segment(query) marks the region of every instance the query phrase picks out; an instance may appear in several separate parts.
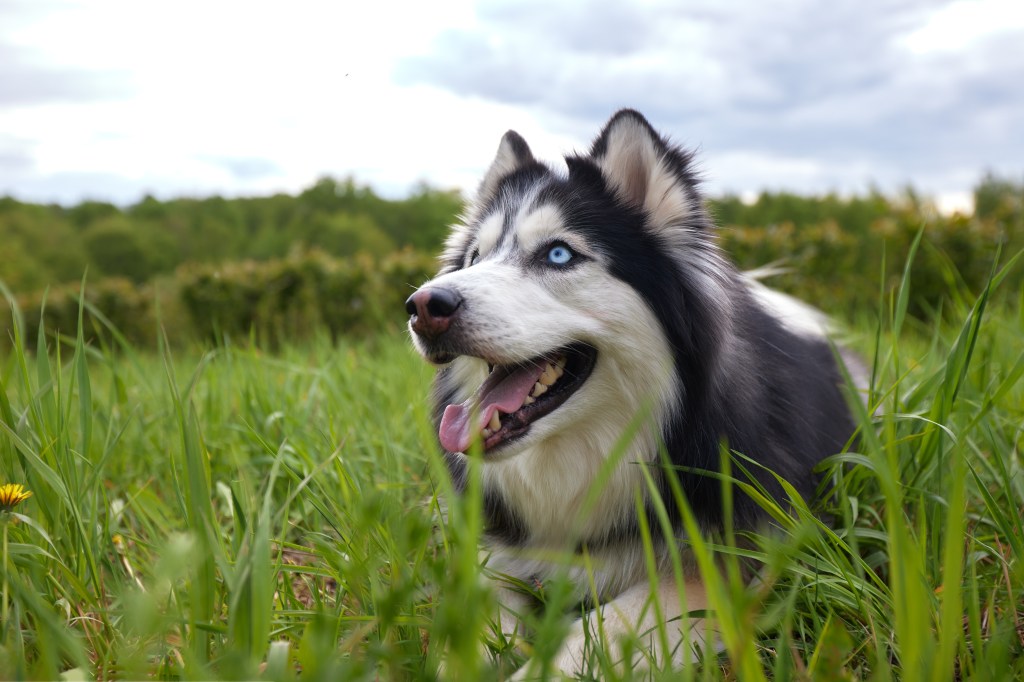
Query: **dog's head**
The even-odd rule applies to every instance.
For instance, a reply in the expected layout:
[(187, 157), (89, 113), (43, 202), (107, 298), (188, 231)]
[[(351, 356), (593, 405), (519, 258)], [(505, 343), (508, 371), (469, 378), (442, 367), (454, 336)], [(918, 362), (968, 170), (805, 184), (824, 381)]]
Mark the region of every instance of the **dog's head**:
[(675, 371), (693, 330), (720, 292), (713, 262), (719, 258), (688, 154), (664, 141), (640, 114), (624, 109), (609, 121), (587, 154), (567, 157), (567, 176), (536, 161), (527, 143), (513, 131), (506, 133), (462, 223), (454, 228), (445, 248), (442, 271), (408, 299), (409, 326), (416, 347), (427, 360), (444, 366), (438, 375), (438, 423), (440, 443), (450, 452), (463, 452), (479, 437), (487, 457), (510, 456), (547, 440), (562, 438), (615, 440), (638, 409), (670, 410), (681, 397)]

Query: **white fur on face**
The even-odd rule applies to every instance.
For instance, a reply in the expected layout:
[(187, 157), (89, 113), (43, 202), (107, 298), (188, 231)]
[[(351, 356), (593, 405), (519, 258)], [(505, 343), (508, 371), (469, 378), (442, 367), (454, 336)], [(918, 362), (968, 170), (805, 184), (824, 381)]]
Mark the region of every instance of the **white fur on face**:
[(470, 228), (471, 221), (468, 215), (462, 217), (459, 222), (451, 226), (451, 231), (446, 239), (441, 259), (444, 264), (442, 274), (462, 266), (461, 260), (468, 245), (474, 237), (475, 231)]
[(496, 212), (487, 217), (482, 223), (477, 233), (477, 250), (481, 255), (485, 255), (491, 252), (496, 247), (501, 236), (504, 215), (500, 212)]
[(559, 209), (550, 205), (543, 205), (525, 214), (517, 226), (515, 234), (521, 250), (526, 253), (532, 253), (538, 246), (560, 239), (572, 242), (564, 234), (563, 220)]
[[(579, 241), (574, 235), (565, 233), (557, 208), (544, 205), (516, 219), (516, 239), (525, 249), (513, 251), (513, 241), (475, 266), (440, 276), (426, 285), (455, 289), (463, 299), (458, 331), (475, 356), (455, 359), (450, 377), (462, 386), (456, 398), (463, 401), (475, 393), (486, 376), (485, 361), (494, 364), (523, 363), (581, 340), (597, 348), (597, 364), (586, 382), (556, 410), (532, 423), (529, 432), (494, 459), (486, 460), (485, 482), (494, 485), (531, 529), (531, 537), (554, 546), (569, 540), (569, 533), (598, 534), (617, 517), (633, 515), (634, 491), (643, 483), (637, 460), (649, 461), (658, 451), (656, 425), (678, 404), (672, 353), (656, 317), (636, 291), (610, 274), (599, 256), (565, 270), (524, 263), (524, 254), (551, 240)], [(649, 424), (628, 447), (602, 495), (602, 514), (575, 524), (566, 521), (576, 518), (599, 470), (641, 410), (648, 410)]]
[(553, 295), (546, 278), (525, 275), (521, 266), (506, 255), (503, 259), (488, 258), (474, 266), (443, 275), (422, 286), (447, 288), (458, 292), (463, 301), (457, 322), (458, 330), (468, 353), (494, 364), (522, 363), (581, 339), (596, 330), (594, 320), (583, 310), (575, 309), (570, 303)]
[[(581, 533), (584, 537), (598, 534), (617, 518), (625, 518), (633, 514), (634, 492), (643, 482), (638, 461), (648, 461), (658, 453), (656, 424), (664, 423), (668, 412), (678, 403), (671, 351), (652, 312), (631, 288), (608, 275), (597, 266), (581, 280), (579, 292), (591, 308), (585, 311), (595, 332), (583, 339), (598, 349), (597, 365), (585, 384), (559, 409), (534, 423), (521, 443), (527, 450), (491, 463), (484, 471), (485, 481), (492, 481), (513, 502), (517, 514), (526, 521), (535, 540), (555, 546), (570, 540), (570, 533)], [(626, 450), (601, 495), (601, 513), (576, 522), (597, 473), (640, 411), (649, 409), (648, 428), (644, 428)]]

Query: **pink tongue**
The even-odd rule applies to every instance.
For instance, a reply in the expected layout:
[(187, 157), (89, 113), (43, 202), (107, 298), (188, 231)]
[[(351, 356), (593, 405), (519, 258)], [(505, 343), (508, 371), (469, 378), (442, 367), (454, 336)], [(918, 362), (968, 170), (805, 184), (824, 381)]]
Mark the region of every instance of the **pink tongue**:
[[(448, 452), (464, 452), (469, 446), (473, 435), (487, 425), (496, 409), (507, 415), (518, 410), (543, 371), (543, 367), (535, 366), (522, 366), (506, 374), (506, 370), (499, 368), (495, 369), (478, 391), (477, 395), (461, 404), (451, 404), (446, 407), (440, 424), (439, 438), (442, 445)], [(473, 430), (470, 423), (474, 407), (478, 413), (478, 426)]]

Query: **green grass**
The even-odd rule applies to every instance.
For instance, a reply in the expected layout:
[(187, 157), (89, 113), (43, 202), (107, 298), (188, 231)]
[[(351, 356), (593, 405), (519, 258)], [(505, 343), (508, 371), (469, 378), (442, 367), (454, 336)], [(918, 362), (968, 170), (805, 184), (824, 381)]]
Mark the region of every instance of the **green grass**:
[[(229, 346), (203, 354), (91, 348), (81, 340), (44, 337), (16, 340), (0, 366), (0, 482), (23, 483), (34, 495), (0, 520), (9, 536), (2, 567), (9, 618), (0, 624), (0, 679), (57, 678), (63, 673), (101, 679), (299, 679), (307, 680), (434, 679), (443, 657), (451, 679), (502, 679), (532, 652), (541, 659), (552, 656), (567, 620), (556, 612), (537, 619), (533, 642), (510, 642), (490, 631), (494, 600), (480, 568), (478, 490), (465, 501), (449, 500), (449, 522), (442, 524), (437, 500), (448, 488), (426, 410), (430, 370), (399, 337), (337, 347), (321, 341), (268, 353)], [(767, 498), (762, 503), (777, 516), (779, 531), (764, 537), (694, 538), (691, 549), (704, 572), (727, 651), (706, 653), (681, 673), (687, 679), (1008, 679), (1024, 675), (1024, 435), (1024, 301), (952, 295), (937, 326), (923, 326), (904, 317), (909, 293), (896, 292), (882, 324), (864, 323), (854, 341), (874, 363), (875, 377), (859, 445), (823, 465), (830, 486), (824, 510), (798, 504), (792, 517)], [(611, 665), (617, 650), (594, 647), (593, 677), (679, 677), (667, 670), (633, 674)], [(741, 472), (756, 465), (736, 456), (730, 495), (760, 494)], [(753, 585), (740, 579), (739, 561), (762, 566)], [(556, 582), (542, 595), (556, 606), (566, 601)]]

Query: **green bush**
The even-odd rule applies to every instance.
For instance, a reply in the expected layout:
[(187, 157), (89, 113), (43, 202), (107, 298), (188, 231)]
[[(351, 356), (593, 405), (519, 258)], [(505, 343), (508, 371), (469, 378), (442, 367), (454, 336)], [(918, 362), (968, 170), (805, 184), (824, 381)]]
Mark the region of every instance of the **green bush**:
[[(459, 207), (459, 195), (422, 188), (406, 201), (389, 202), (350, 181), (342, 183), (326, 178), (296, 198), (281, 195), (259, 199), (146, 200), (124, 212), (108, 204), (86, 204), (67, 210), (0, 199), (0, 237), (11, 257), (0, 260), (0, 279), (17, 293), (27, 321), (36, 326), (44, 287), (91, 266), (87, 297), (131, 342), (147, 346), (156, 340), (156, 310), (172, 343), (250, 338), (274, 348), (283, 341), (304, 339), (323, 329), (334, 341), (398, 329), (404, 322), (403, 302), (418, 285), (433, 275), (442, 232)], [(979, 294), (1001, 248), (1005, 257), (1024, 248), (1024, 189), (1016, 183), (988, 176), (977, 189), (975, 215), (942, 215), (910, 190), (893, 199), (877, 193), (851, 198), (763, 194), (750, 204), (729, 196), (708, 202), (719, 225), (722, 248), (745, 270), (774, 265), (785, 271), (766, 282), (838, 316), (850, 318), (878, 309), (879, 294), (894, 291), (913, 240), (923, 230), (921, 249), (913, 263), (909, 314), (925, 320)], [(50, 287), (47, 326), (69, 336), (76, 330), (78, 282)], [(9, 343), (10, 320), (0, 310), (0, 345)], [(1024, 277), (1018, 269), (1003, 290), (1020, 292)], [(90, 318), (86, 332), (93, 339), (103, 328)], [(415, 245), (395, 252), (393, 244)], [(102, 279), (105, 274), (128, 279)]]
[[(251, 338), (272, 349), (289, 340), (307, 340), (324, 328), (334, 341), (400, 329), (405, 324), (404, 302), (414, 289), (437, 270), (434, 257), (404, 249), (377, 259), (364, 254), (339, 260), (319, 250), (268, 261), (246, 261), (215, 265), (190, 264), (179, 267), (172, 279), (156, 285), (137, 285), (123, 278), (105, 278), (86, 284), (85, 337), (87, 341), (109, 343), (113, 340), (104, 319), (134, 345), (155, 346), (160, 322), (171, 343), (241, 341)], [(80, 284), (59, 286), (14, 297), (23, 317), (25, 338), (34, 341), (42, 314), (49, 334), (73, 338), (77, 330)], [(12, 311), (6, 307), (0, 314), (0, 346), (9, 347), (13, 336)]]
[(427, 279), (436, 268), (432, 257), (406, 250), (377, 259), (362, 255), (347, 259), (335, 259), (319, 251), (263, 262), (248, 261), (221, 266), (188, 266), (177, 271), (181, 298), (199, 335), (214, 342), (226, 336), (240, 338), (253, 334), (260, 340), (275, 346), (283, 341), (310, 338), (318, 328), (326, 327), (333, 339), (362, 336), (400, 326), (404, 321), (403, 302), (417, 285)]
[[(909, 249), (918, 232), (923, 230), (922, 248), (912, 265), (913, 290), (908, 312), (919, 319), (928, 319), (938, 311), (946, 308), (950, 296), (969, 298), (980, 293), (1001, 247), (1004, 257), (1024, 247), (1024, 235), (1018, 235), (1004, 223), (972, 218), (958, 214), (951, 216), (924, 216), (917, 210), (908, 208), (874, 220), (862, 235), (833, 220), (799, 226), (789, 221), (765, 226), (726, 225), (720, 231), (722, 248), (745, 270), (773, 265), (783, 273), (770, 279), (769, 284), (818, 306), (833, 315), (848, 316), (876, 309), (881, 286), (891, 292), (900, 280)], [(1019, 272), (1012, 276), (1018, 288), (1023, 279)]]
[[(123, 278), (106, 278), (85, 286), (85, 305), (83, 309), (83, 336), (86, 341), (95, 345), (112, 346), (116, 343), (111, 327), (132, 343), (150, 346), (155, 345), (157, 326), (154, 311), (154, 291), (152, 287), (137, 285)], [(49, 335), (74, 338), (77, 334), (82, 286), (69, 284), (15, 297), (15, 303), (22, 316), (24, 337), (28, 346), (34, 346), (42, 319)], [(12, 310), (7, 309), (0, 321), (3, 337), (0, 346), (8, 346), (13, 336)]]

